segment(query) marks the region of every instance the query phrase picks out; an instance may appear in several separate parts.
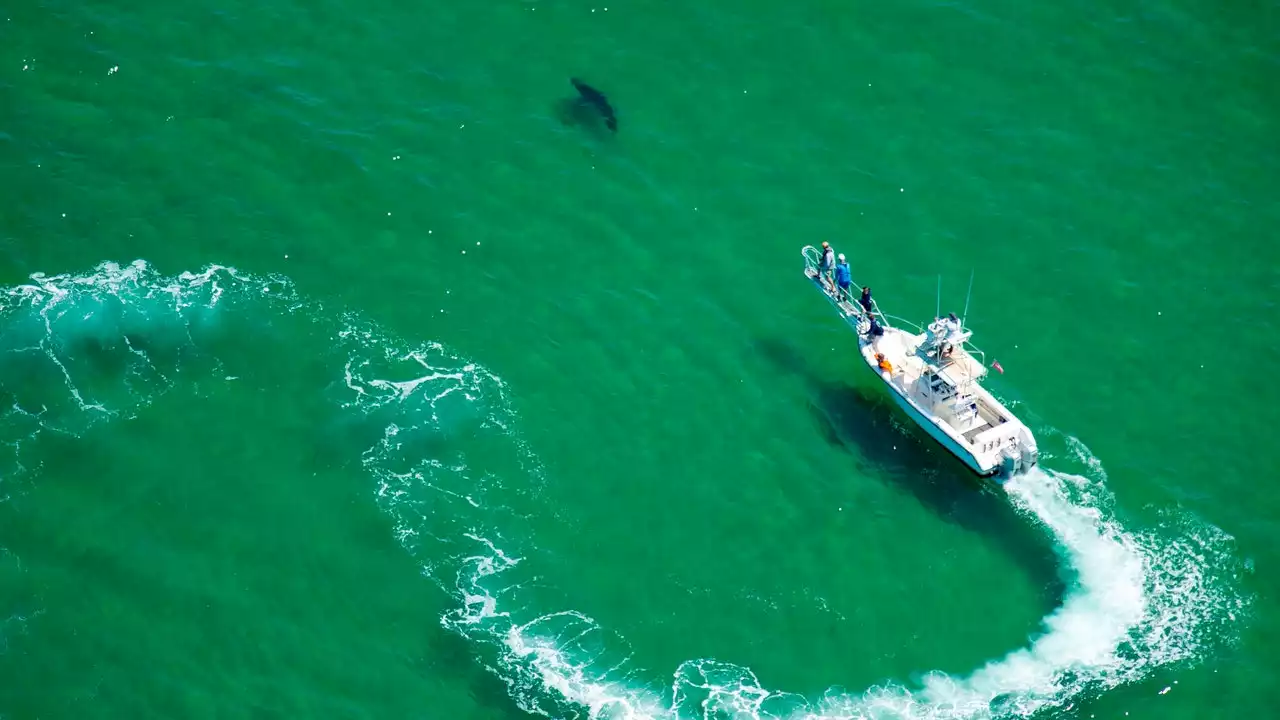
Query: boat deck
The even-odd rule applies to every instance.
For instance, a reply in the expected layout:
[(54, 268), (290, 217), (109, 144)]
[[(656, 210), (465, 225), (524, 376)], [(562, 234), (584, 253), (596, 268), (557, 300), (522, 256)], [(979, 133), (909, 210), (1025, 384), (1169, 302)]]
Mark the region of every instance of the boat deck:
[[(864, 349), (864, 358), (872, 368), (876, 367), (875, 354), (882, 353), (894, 369), (889, 381), (909, 397), (913, 397), (918, 383), (930, 364), (913, 351), (923, 338), (898, 328), (891, 328)], [(957, 422), (957, 417), (939, 417), (972, 445), (976, 436), (986, 430), (1003, 423), (1000, 413), (991, 407), (980, 396), (974, 396), (973, 401), (978, 407), (977, 417), (969, 422)], [(964, 386), (982, 374), (984, 370), (973, 357), (958, 349), (952, 357), (945, 359), (938, 371), (958, 386)]]
[(982, 378), (986, 373), (986, 368), (976, 359), (961, 347), (957, 347), (950, 357), (943, 359), (939, 366), (939, 371), (957, 386)]
[[(924, 327), (885, 313), (874, 300), (872, 312), (885, 333), (870, 338), (864, 321), (868, 314), (858, 302), (862, 283), (851, 284), (860, 290), (846, 299), (838, 298), (834, 288), (826, 286), (817, 269), (821, 250), (808, 244), (801, 249), (805, 264), (804, 273), (856, 332), (863, 361), (891, 387), (899, 405), (936, 440), (981, 475), (990, 475), (1011, 461), (1013, 471), (1038, 464), (1034, 435), (980, 383), (987, 374), (985, 355), (967, 342), (971, 333), (962, 330), (958, 336), (951, 335), (946, 322), (936, 321)], [(880, 369), (877, 354), (882, 354), (892, 367), (890, 374)], [(937, 357), (933, 347), (949, 348), (947, 357)], [(950, 389), (933, 380), (939, 377)]]
[(847, 315), (861, 318), (864, 314), (864, 309), (857, 303), (857, 298), (850, 295), (850, 299), (847, 300), (839, 299), (823, 284), (816, 269), (806, 268), (805, 273), (818, 287), (828, 298), (834, 304), (843, 312)]
[(876, 355), (882, 353), (893, 369), (887, 382), (896, 387), (905, 396), (910, 397), (924, 369), (924, 363), (913, 354), (907, 352), (912, 335), (902, 330), (895, 328), (887, 328), (885, 334), (864, 345), (862, 352), (865, 361), (876, 373), (884, 374), (877, 364)]

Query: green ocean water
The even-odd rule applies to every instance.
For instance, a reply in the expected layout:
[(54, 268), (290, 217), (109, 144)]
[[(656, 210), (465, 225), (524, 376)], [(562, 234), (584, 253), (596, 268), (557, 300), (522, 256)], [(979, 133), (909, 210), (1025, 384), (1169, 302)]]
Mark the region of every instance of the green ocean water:
[[(19, 3), (0, 12), (0, 716), (7, 718), (805, 718), (1253, 718), (1273, 715), (1280, 621), (1275, 545), (1278, 463), (1269, 434), (1280, 396), (1270, 379), (1280, 276), (1276, 77), (1280, 77), (1280, 4), (1185, 1), (1150, 4), (907, 3), (483, 4)], [(970, 271), (976, 273), (968, 317), (978, 345), (1005, 368), (989, 384), (1038, 435), (1042, 468), (1001, 488), (981, 484), (914, 427), (858, 363), (855, 338), (801, 275), (800, 247), (829, 239), (892, 314), (927, 321), (936, 311), (962, 310)], [(618, 112), (618, 134), (572, 111), (572, 76), (605, 90)]]

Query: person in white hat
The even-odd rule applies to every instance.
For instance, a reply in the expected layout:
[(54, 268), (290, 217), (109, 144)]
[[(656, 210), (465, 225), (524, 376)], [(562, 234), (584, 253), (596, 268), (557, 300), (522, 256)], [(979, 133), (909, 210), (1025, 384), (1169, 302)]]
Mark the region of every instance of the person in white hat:
[(851, 275), (851, 270), (846, 260), (845, 255), (842, 253), (838, 255), (837, 262), (834, 271), (835, 281), (837, 289), (837, 300), (842, 302), (851, 299), (850, 289), (852, 280)]

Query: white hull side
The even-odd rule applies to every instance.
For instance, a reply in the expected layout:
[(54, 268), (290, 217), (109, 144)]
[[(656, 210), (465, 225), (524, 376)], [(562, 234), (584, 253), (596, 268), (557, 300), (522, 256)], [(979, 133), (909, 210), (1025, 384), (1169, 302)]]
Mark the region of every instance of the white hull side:
[(916, 423), (920, 427), (962, 462), (979, 475), (986, 477), (991, 477), (999, 474), (1000, 466), (983, 469), (975, 455), (965, 450), (952, 437), (923, 415), (895, 388), (890, 386), (892, 396), (899, 406), (909, 414)]
[[(1034, 435), (978, 381), (985, 373), (985, 362), (971, 356), (967, 348), (953, 358), (946, 372), (952, 383), (965, 386), (985, 408), (986, 425), (951, 426), (918, 404), (908, 393), (930, 364), (915, 351), (928, 338), (924, 331), (913, 333), (901, 328), (881, 324), (885, 332), (877, 339), (871, 339), (861, 325), (866, 313), (852, 297), (845, 301), (838, 301), (826, 288), (817, 273), (818, 250), (807, 245), (802, 251), (806, 261), (805, 276), (820, 291), (858, 338), (859, 350), (867, 367), (888, 389), (894, 400), (918, 426), (975, 473), (1002, 483), (1006, 473), (1016, 473), (1037, 465), (1038, 457)], [(882, 351), (896, 371), (890, 380), (881, 373), (875, 354)], [(883, 319), (898, 319), (883, 315), (877, 304), (875, 312)], [(854, 282), (853, 289), (862, 287)]]
[(893, 383), (884, 379), (879, 369), (868, 361), (867, 366), (885, 386), (896, 403), (910, 416), (914, 423), (926, 432), (949, 452), (977, 474), (984, 477), (996, 476), (1002, 467), (998, 464), (986, 468), (982, 465), (976, 455), (968, 451), (955, 439), (934, 421), (930, 419), (905, 396), (902, 390)]

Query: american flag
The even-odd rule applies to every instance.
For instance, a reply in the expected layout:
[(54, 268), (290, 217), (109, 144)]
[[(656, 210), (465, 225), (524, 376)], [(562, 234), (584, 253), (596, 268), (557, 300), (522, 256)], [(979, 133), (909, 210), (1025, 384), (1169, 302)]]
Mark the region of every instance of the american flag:
[(1005, 372), (1001, 366), (998, 361), (993, 361), (991, 367), (993, 368), (1002, 374)]

